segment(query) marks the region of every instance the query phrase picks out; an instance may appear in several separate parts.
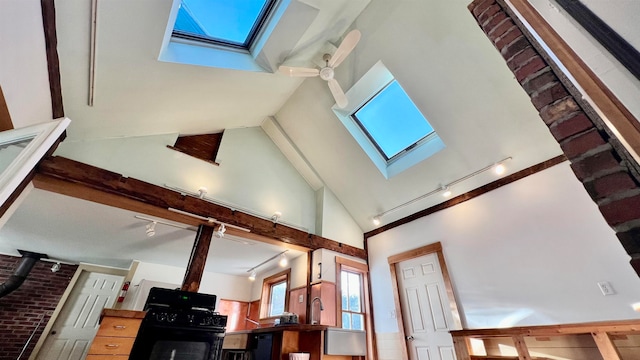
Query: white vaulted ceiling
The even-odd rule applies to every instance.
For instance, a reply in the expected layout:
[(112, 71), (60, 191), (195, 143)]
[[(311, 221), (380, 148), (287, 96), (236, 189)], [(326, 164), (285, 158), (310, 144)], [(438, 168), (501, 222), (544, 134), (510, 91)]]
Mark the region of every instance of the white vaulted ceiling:
[[(225, 129), (260, 126), (266, 118), (274, 117), (301, 156), (326, 187), (330, 189), (363, 231), (375, 229), (370, 220), (373, 216), (416, 198), (438, 187), (507, 157), (513, 158), (506, 163), (509, 174), (559, 155), (561, 151), (499, 54), (478, 26), (467, 8), (469, 0), (336, 0), (326, 1), (294, 0), (319, 9), (319, 15), (288, 54), (280, 56), (290, 65), (312, 65), (330, 43), (337, 45), (347, 30), (357, 27), (362, 33), (362, 40), (337, 70), (336, 79), (346, 91), (378, 61), (382, 61), (425, 115), (446, 145), (444, 150), (404, 172), (386, 180), (331, 111), (334, 102), (324, 81), (318, 78), (294, 79), (278, 73), (241, 71), (157, 61), (173, 0), (98, 0), (94, 104), (89, 107), (90, 1), (58, 1), (56, 5), (58, 47), (65, 114), (73, 120), (68, 130), (68, 142), (176, 133), (183, 134), (213, 133)], [(384, 216), (383, 225), (445, 200), (440, 195), (435, 195)], [(488, 172), (460, 184), (454, 190), (454, 197), (496, 179)]]

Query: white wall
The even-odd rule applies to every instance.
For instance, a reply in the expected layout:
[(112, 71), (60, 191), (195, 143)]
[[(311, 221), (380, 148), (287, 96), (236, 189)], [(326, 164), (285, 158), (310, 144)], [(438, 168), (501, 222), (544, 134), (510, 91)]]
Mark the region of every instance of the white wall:
[(341, 242), (355, 247), (364, 248), (363, 232), (342, 204), (328, 188), (324, 186), (316, 192), (317, 209), (318, 217), (316, 224), (317, 234), (323, 237)]
[[(312, 257), (312, 282), (320, 281), (337, 282), (336, 269), (336, 258), (337, 256), (365, 264), (367, 264), (365, 260), (326, 249), (318, 249), (313, 252)], [(321, 266), (318, 264), (321, 263)]]
[(201, 186), (208, 189), (207, 197), (233, 205), (239, 209), (248, 209), (262, 216), (269, 217), (278, 210), (282, 213), (282, 221), (299, 226), (312, 233), (315, 231), (315, 193), (282, 154), (259, 126), (251, 128), (231, 129), (225, 131), (216, 161), (221, 165), (216, 166), (165, 147), (174, 144), (177, 134), (123, 138), (89, 141), (66, 141), (62, 143), (55, 154), (113, 171), (134, 178), (162, 186), (166, 184), (196, 193)]
[(0, 83), (15, 128), (31, 125), (52, 120), (51, 101), (49, 89), (48, 75), (40, 1), (36, 0), (1, 0), (0, 5), (0, 48)]
[(307, 285), (307, 255), (303, 254), (293, 259), (288, 259), (289, 261), (287, 267), (283, 268), (278, 265), (278, 260), (274, 259), (271, 263), (265, 264), (264, 268), (258, 270), (257, 277), (252, 283), (250, 301), (254, 301), (260, 299), (262, 294), (262, 287), (264, 279), (270, 276), (283, 271), (288, 268), (291, 268), (290, 279), (290, 288), (293, 289)]
[[(140, 262), (131, 281), (130, 289), (122, 305), (122, 309), (131, 309), (142, 310), (141, 307), (135, 307), (136, 300), (141, 297), (143, 302), (148, 294), (139, 294), (138, 288), (142, 280), (149, 282), (158, 282), (179, 287), (182, 283), (186, 269), (182, 267), (171, 266), (144, 262)], [(235, 276), (208, 272), (204, 271), (199, 290), (200, 293), (217, 295), (217, 302), (221, 299), (244, 301), (250, 301), (251, 284), (246, 277)], [(173, 288), (173, 286), (165, 286), (169, 288)]]
[[(633, 311), (631, 304), (640, 301), (640, 280), (628, 263), (629, 258), (596, 207), (570, 169), (568, 161), (463, 203), (387, 231), (368, 239), (369, 261), (376, 331), (386, 339), (398, 331), (393, 315), (394, 303), (388, 261), (389, 256), (436, 242), (441, 242), (464, 325), (469, 328), (500, 327), (640, 318), (640, 314)], [(617, 294), (604, 297), (595, 283), (608, 280)]]

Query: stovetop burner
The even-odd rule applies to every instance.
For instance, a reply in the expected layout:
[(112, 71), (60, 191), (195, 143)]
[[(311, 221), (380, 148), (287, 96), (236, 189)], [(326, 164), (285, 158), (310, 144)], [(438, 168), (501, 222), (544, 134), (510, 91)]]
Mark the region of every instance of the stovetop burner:
[(147, 313), (143, 321), (144, 324), (154, 326), (165, 326), (220, 330), (224, 331), (227, 321), (227, 316), (215, 312), (216, 295), (194, 293), (153, 287), (150, 291), (145, 307)]
[(179, 309), (164, 307), (153, 307), (148, 310), (143, 322), (150, 325), (169, 326), (209, 329), (225, 329), (227, 321), (227, 316), (216, 313), (212, 311), (195, 309)]

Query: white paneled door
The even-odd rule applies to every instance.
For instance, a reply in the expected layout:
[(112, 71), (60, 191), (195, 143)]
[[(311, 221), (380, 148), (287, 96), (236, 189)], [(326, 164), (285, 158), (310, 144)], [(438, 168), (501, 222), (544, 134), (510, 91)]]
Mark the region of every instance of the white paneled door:
[(407, 344), (410, 360), (455, 360), (455, 356), (452, 339), (448, 331), (453, 328), (453, 318), (442, 274), (436, 254), (431, 254), (400, 262), (396, 264), (396, 271), (401, 302)]
[(74, 288), (56, 320), (54, 325), (37, 357), (38, 360), (81, 360), (85, 358), (92, 340), (97, 332), (99, 325), (99, 319), (103, 308), (113, 306), (117, 297), (123, 280), (122, 276), (113, 275), (83, 271), (80, 276)]

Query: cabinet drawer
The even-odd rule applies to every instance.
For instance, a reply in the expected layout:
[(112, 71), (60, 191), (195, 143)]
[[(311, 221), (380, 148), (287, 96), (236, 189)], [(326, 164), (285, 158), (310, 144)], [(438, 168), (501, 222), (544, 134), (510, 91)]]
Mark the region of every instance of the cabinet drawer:
[(89, 350), (89, 354), (119, 355), (128, 355), (131, 351), (135, 338), (111, 337), (96, 336), (93, 341), (91, 346)]
[(87, 360), (128, 360), (130, 356), (126, 355), (89, 355), (84, 359)]
[(141, 323), (141, 319), (135, 319), (115, 317), (104, 317), (101, 322), (100, 327), (97, 333), (97, 336), (106, 336), (129, 337), (136, 337), (139, 328)]

